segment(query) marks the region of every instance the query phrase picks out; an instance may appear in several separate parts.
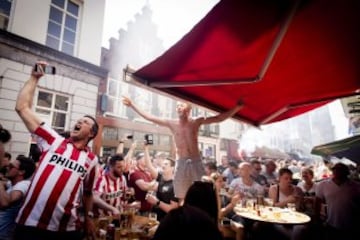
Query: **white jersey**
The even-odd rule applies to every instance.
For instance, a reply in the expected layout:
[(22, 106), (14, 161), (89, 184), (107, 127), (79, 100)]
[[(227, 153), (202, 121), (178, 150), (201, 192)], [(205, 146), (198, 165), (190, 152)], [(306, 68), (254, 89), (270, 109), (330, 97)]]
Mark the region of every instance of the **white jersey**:
[[(123, 175), (120, 177), (114, 178), (110, 176), (109, 172), (106, 172), (97, 179), (95, 185), (94, 190), (94, 194), (98, 195), (101, 198), (107, 203), (119, 209), (122, 204), (123, 197), (125, 192), (127, 188), (127, 184), (125, 176)], [(109, 215), (112, 213), (106, 213), (102, 211), (102, 209), (95, 208), (95, 212), (96, 214), (105, 215)]]
[(79, 229), (80, 225), (77, 209), (81, 202), (82, 191), (92, 191), (94, 181), (96, 173), (97, 157), (92, 153), (88, 147), (82, 150), (75, 148), (70, 139), (65, 139), (44, 123), (36, 129), (35, 133), (38, 137), (38, 145), (42, 152), (38, 168), (35, 173), (32, 182), (21, 209), (16, 220), (18, 224), (35, 227), (52, 231), (73, 231)]
[(240, 193), (244, 194), (245, 197), (250, 198), (255, 198), (259, 195), (264, 195), (264, 189), (261, 185), (254, 181), (252, 181), (252, 183), (250, 186), (244, 183), (241, 177), (234, 179), (231, 183), (229, 187), (230, 190), (234, 191), (234, 193)]

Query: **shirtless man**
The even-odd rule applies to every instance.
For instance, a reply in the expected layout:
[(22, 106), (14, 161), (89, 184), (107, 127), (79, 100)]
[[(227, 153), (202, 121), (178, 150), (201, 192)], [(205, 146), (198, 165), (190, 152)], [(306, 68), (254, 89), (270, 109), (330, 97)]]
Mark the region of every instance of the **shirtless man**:
[(174, 186), (175, 196), (182, 202), (189, 187), (194, 181), (201, 180), (201, 178), (205, 173), (202, 163), (200, 153), (198, 146), (198, 130), (202, 124), (206, 124), (217, 123), (231, 117), (239, 111), (243, 104), (240, 102), (233, 108), (223, 113), (208, 118), (202, 117), (196, 118), (194, 119), (190, 117), (191, 105), (190, 103), (178, 102), (176, 110), (179, 118), (176, 120), (161, 119), (145, 112), (137, 107), (129, 98), (123, 96), (123, 104), (130, 107), (142, 117), (158, 125), (167, 127), (171, 130), (176, 146), (178, 159), (176, 163), (174, 175)]

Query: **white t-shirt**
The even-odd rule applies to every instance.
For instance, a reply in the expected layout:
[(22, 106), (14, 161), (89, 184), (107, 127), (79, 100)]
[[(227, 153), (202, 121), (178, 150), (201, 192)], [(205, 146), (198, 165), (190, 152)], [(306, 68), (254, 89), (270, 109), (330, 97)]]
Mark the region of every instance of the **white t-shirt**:
[[(12, 203), (11, 205), (6, 208), (2, 209), (0, 209), (0, 239), (12, 239), (13, 233), (15, 229), (16, 224), (15, 223), (15, 219), (18, 213), (22, 203), (23, 198), (22, 198), (16, 202)], [(6, 191), (9, 194), (14, 191), (20, 191), (25, 197), (26, 192), (27, 192), (30, 185), (30, 180), (23, 180), (12, 186), (11, 183)]]
[(259, 184), (254, 181), (253, 181), (251, 185), (247, 185), (243, 183), (243, 181), (241, 177), (234, 179), (231, 183), (229, 187), (229, 190), (234, 192), (237, 193), (239, 192), (244, 194), (247, 198), (255, 198), (259, 195), (264, 195), (264, 188)]
[(306, 182), (302, 181), (297, 184), (297, 185), (303, 192), (305, 196), (313, 196), (315, 195), (317, 183), (314, 183), (310, 189), (308, 190), (305, 189), (305, 183)]
[(344, 184), (338, 185), (333, 182), (331, 178), (323, 181), (319, 183), (316, 189), (316, 196), (326, 201), (327, 207), (327, 223), (331, 226), (336, 228), (345, 230), (348, 229), (355, 229), (359, 227), (358, 224), (360, 221), (360, 185), (358, 182), (350, 181), (345, 182)]

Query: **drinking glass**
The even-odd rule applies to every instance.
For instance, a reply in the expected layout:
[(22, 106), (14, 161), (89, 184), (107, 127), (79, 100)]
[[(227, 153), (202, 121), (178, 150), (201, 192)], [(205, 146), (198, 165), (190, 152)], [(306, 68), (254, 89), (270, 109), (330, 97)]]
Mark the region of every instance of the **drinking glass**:
[(127, 188), (125, 192), (124, 198), (126, 202), (127, 201), (128, 201), (133, 197), (134, 193), (134, 189), (132, 188)]
[(154, 223), (157, 222), (157, 214), (153, 212), (150, 212), (148, 216), (150, 222)]
[(266, 198), (265, 201), (266, 205), (272, 207), (274, 204), (273, 199), (269, 198)]
[(128, 210), (125, 210), (121, 212), (120, 215), (120, 228), (124, 229), (128, 229), (129, 227), (129, 214)]
[(251, 198), (247, 199), (246, 205), (249, 211), (250, 210), (254, 208), (255, 200), (253, 199), (249, 199)]
[(295, 203), (287, 203), (287, 208), (291, 211), (296, 211), (296, 207)]

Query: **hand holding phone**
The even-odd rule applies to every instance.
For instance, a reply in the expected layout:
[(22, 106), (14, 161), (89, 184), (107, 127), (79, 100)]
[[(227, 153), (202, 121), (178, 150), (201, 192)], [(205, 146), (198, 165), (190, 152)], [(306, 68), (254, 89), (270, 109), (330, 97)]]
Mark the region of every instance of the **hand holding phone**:
[(153, 145), (153, 134), (146, 134), (144, 137), (145, 141), (145, 144), (148, 145)]
[(46, 65), (44, 64), (36, 63), (34, 67), (34, 72), (41, 74), (41, 73), (46, 74), (50, 74), (54, 75), (56, 74), (56, 70), (55, 66)]

